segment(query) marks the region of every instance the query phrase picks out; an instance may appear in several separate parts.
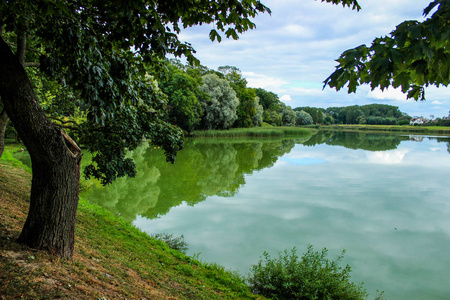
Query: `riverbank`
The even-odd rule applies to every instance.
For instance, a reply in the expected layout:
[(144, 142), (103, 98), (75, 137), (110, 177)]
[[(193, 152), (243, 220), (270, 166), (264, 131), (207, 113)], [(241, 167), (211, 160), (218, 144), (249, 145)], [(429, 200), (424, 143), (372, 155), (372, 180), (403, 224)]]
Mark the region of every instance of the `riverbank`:
[(325, 130), (350, 131), (371, 131), (375, 132), (379, 131), (390, 132), (404, 133), (413, 134), (422, 134), (429, 135), (436, 134), (440, 135), (442, 134), (446, 135), (450, 135), (450, 127), (434, 126), (421, 126), (399, 125), (316, 125), (311, 126), (306, 126), (301, 128), (305, 128)]
[(262, 126), (264, 127), (242, 128), (235, 128), (227, 130), (213, 130), (197, 131), (193, 132), (192, 137), (201, 138), (223, 138), (246, 137), (256, 137), (260, 138), (269, 137), (299, 137), (310, 136), (315, 130), (312, 128), (290, 127), (282, 127)]
[(13, 156), (13, 152), (21, 151), (22, 145), (7, 145), (4, 155), (0, 160), (0, 299), (51, 299), (55, 298), (74, 299), (266, 299), (260, 296), (252, 294), (242, 278), (218, 265), (200, 262), (178, 251), (169, 248), (165, 243), (150, 237), (111, 213), (97, 206), (93, 206), (81, 199), (77, 216), (75, 253), (72, 261), (60, 260), (44, 252), (31, 249), (15, 242), (26, 218), (31, 180), (31, 171)]

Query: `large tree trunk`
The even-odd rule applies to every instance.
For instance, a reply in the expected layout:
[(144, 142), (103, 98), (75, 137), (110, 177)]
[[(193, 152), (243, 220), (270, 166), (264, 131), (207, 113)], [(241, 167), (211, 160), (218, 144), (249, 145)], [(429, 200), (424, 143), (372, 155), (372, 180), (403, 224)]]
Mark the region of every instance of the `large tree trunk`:
[[(4, 151), (4, 144), (6, 133), (6, 128), (9, 121), (9, 117), (8, 116), (5, 108), (3, 108), (1, 113), (0, 114), (0, 158), (1, 158)], [(22, 34), (20, 34), (17, 38), (17, 47), (16, 56), (21, 64), (24, 65), (25, 61), (26, 47), (26, 36)], [(0, 37), (2, 33), (2, 26), (0, 26)], [(17, 137), (16, 135), (16, 139), (17, 141)]]
[(6, 132), (6, 128), (9, 120), (9, 118), (6, 112), (5, 108), (4, 107), (2, 111), (0, 114), (0, 158), (1, 158), (4, 151), (4, 145)]
[(4, 40), (0, 36), (0, 96), (7, 113), (29, 152), (31, 157), (33, 173), (29, 213), (25, 224), (18, 241), (34, 248), (44, 249), (63, 258), (71, 258), (73, 254), (75, 220), (78, 201), (81, 155), (81, 151), (75, 143), (58, 128), (51, 123), (42, 110), (35, 95), (31, 84), (18, 57), (13, 54)]

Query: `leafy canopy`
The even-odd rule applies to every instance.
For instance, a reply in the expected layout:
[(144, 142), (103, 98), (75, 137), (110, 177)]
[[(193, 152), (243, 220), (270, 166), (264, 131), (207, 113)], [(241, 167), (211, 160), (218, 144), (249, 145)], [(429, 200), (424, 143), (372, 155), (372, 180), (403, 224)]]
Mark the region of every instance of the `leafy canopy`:
[(436, 10), (431, 16), (423, 22), (413, 21), (406, 21), (397, 26), (395, 30), (391, 32), (389, 36), (375, 39), (370, 47), (362, 45), (344, 52), (337, 61), (339, 64), (336, 69), (325, 81), (324, 87), (328, 85), (339, 90), (348, 84), (348, 93), (355, 92), (358, 86), (362, 84), (369, 84), (372, 90), (378, 87), (383, 90), (391, 86), (395, 88), (400, 87), (402, 92), (407, 94), (407, 98), (425, 100), (425, 92), (424, 88), (430, 85), (441, 86), (448, 86), (450, 78), (450, 0), (433, 0), (424, 11), (424, 15), (428, 17), (433, 10)]

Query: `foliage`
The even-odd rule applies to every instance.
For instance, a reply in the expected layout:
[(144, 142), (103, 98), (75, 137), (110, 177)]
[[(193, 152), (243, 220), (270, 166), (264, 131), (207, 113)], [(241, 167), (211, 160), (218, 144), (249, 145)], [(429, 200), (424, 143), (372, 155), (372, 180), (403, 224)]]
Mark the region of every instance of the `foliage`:
[(278, 97), (275, 93), (267, 91), (261, 88), (257, 88), (255, 91), (257, 95), (260, 99), (260, 104), (263, 106), (264, 110), (277, 110), (279, 109), (278, 105), (280, 104), (280, 101)]
[(397, 120), (397, 119), (391, 117), (391, 118), (373, 117), (368, 117), (367, 120), (367, 124), (376, 125), (396, 125), (400, 123)]
[(203, 110), (199, 99), (204, 99), (208, 97), (207, 95), (201, 92), (199, 88), (202, 83), (200, 76), (200, 81), (196, 80), (187, 73), (173, 65), (168, 66), (168, 77), (163, 81), (161, 80), (159, 85), (162, 91), (168, 96), (167, 113), (168, 121), (189, 132), (193, 131), (199, 124), (203, 114)]
[(402, 92), (407, 94), (407, 98), (425, 100), (425, 87), (432, 85), (438, 86), (442, 85), (448, 86), (450, 78), (450, 0), (433, 0), (424, 10), (424, 15), (428, 16), (435, 8), (436, 10), (429, 18), (422, 22), (414, 21), (406, 21), (400, 24), (387, 36), (375, 39), (370, 47), (362, 45), (344, 52), (337, 61), (339, 64), (336, 69), (325, 81), (324, 87), (328, 85), (339, 90), (348, 84), (348, 93), (355, 92), (357, 87), (362, 84), (370, 84), (371, 89), (379, 88), (383, 90), (391, 86), (395, 88), (400, 87)]
[(295, 111), (289, 106), (288, 106), (281, 102), (280, 105), (280, 113), (282, 120), (283, 127), (284, 126), (295, 126), (296, 122), (296, 118), (297, 116)]
[(259, 99), (256, 94), (255, 89), (249, 88), (247, 86), (247, 80), (242, 75), (241, 71), (237, 67), (231, 66), (219, 66), (218, 72), (222, 73), (225, 79), (229, 81), (231, 86), (234, 90), (239, 101), (239, 104), (236, 110), (237, 112), (237, 119), (235, 122), (234, 127), (249, 128), (249, 127), (260, 126), (262, 119), (263, 110), (260, 106)]
[(279, 116), (280, 104), (281, 102), (276, 94), (272, 92), (267, 91), (261, 88), (255, 89), (256, 94), (259, 98), (259, 102), (263, 108), (263, 121), (268, 123), (272, 125), (276, 125), (281, 126), (282, 124), (282, 118), (280, 114)]
[(151, 236), (157, 239), (162, 241), (167, 244), (169, 248), (185, 253), (188, 249), (188, 244), (184, 239), (184, 235), (182, 235), (178, 237), (174, 237), (173, 234), (163, 233), (158, 233)]
[[(256, 95), (254, 89), (245, 87), (235, 91), (239, 100), (239, 104), (237, 108), (237, 119), (235, 123), (235, 127), (245, 128), (258, 126), (262, 121), (262, 108), (260, 108), (259, 99)], [(252, 121), (254, 120), (258, 123), (256, 124)]]
[(311, 116), (314, 124), (323, 124), (324, 122), (324, 115), (323, 111), (324, 109), (313, 107), (298, 107), (293, 110), (297, 111), (301, 111), (302, 110), (307, 113)]
[(286, 250), (282, 253), (279, 253), (277, 258), (272, 258), (266, 251), (258, 263), (251, 268), (252, 274), (248, 281), (253, 292), (275, 299), (366, 299), (367, 293), (362, 284), (356, 285), (350, 281), (350, 275), (351, 269), (348, 265), (342, 269), (339, 264), (345, 252), (344, 250), (335, 260), (330, 260), (326, 258), (328, 250), (324, 247), (321, 252), (314, 251), (311, 244), (301, 258), (298, 257), (295, 246), (290, 252)]
[(263, 116), (264, 110), (262, 105), (260, 105), (259, 101), (259, 97), (255, 97), (254, 99), (254, 103), (256, 111), (254, 115), (253, 113), (252, 120), (252, 121), (255, 127), (258, 127), (262, 125), (263, 120)]
[(236, 110), (239, 104), (239, 101), (234, 90), (230, 86), (230, 85), (226, 79), (222, 79), (215, 74), (207, 74), (203, 76), (204, 84), (199, 89), (210, 96), (208, 100), (204, 100), (201, 102), (204, 112), (202, 123), (202, 127), (205, 129), (226, 129), (231, 127), (237, 118)]
[(299, 111), (296, 111), (297, 118), (296, 121), (296, 125), (308, 125), (313, 124), (313, 119), (310, 114), (306, 112), (303, 110)]
[[(378, 104), (370, 104), (361, 106), (357, 105), (342, 107), (331, 107), (324, 110), (325, 115), (324, 122), (330, 124), (336, 123), (339, 124), (368, 124), (391, 125), (396, 125), (401, 118), (406, 118), (411, 119), (407, 115), (401, 112), (398, 107), (390, 105)], [(297, 110), (301, 108), (296, 108)]]

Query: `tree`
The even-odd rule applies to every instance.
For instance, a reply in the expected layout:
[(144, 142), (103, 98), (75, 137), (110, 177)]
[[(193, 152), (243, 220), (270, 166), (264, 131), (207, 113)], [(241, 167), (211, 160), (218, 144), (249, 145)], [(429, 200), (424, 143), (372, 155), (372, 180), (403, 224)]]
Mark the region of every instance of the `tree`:
[(314, 107), (298, 107), (293, 110), (300, 111), (302, 110), (306, 112), (312, 117), (314, 125), (315, 124), (323, 124), (324, 120), (324, 114), (322, 110), (324, 110)]
[(178, 56), (185, 55), (191, 63), (196, 61), (191, 44), (179, 42), (177, 34), (184, 28), (203, 23), (214, 23), (215, 27), (210, 34), (211, 40), (220, 39), (220, 30), (227, 37), (238, 38), (238, 34), (255, 27), (250, 19), (260, 12), (271, 12), (268, 8), (256, 0), (218, 2), (213, 5), (207, 0), (178, 2), (174, 0), (156, 1), (138, 0), (114, 2), (94, 0), (56, 1), (52, 0), (30, 1), (15, 1), (8, 0), (0, 2), (0, 28), (6, 32), (13, 32), (19, 37), (25, 37), (41, 49), (40, 68), (49, 77), (60, 81), (77, 91), (87, 113), (86, 121), (77, 125), (51, 121), (42, 110), (31, 83), (20, 61), (4, 38), (0, 38), (0, 96), (7, 113), (31, 155), (33, 176), (30, 200), (30, 210), (19, 241), (32, 247), (46, 250), (59, 256), (69, 258), (73, 256), (75, 218), (77, 205), (82, 152), (75, 141), (64, 132), (62, 128), (77, 130), (79, 135), (78, 141), (86, 146), (93, 154), (93, 164), (86, 168), (86, 175), (98, 177), (105, 184), (125, 175), (134, 176), (135, 170), (132, 160), (125, 157), (127, 150), (134, 150), (143, 138), (164, 148), (168, 159), (173, 160), (176, 152), (181, 148), (181, 131), (162, 120), (165, 103), (161, 93), (144, 75), (147, 68), (158, 68), (160, 60), (167, 54)]
[(263, 107), (260, 103), (259, 101), (259, 97), (256, 96), (254, 99), (254, 103), (256, 110), (255, 114), (253, 114), (252, 119), (252, 121), (255, 127), (258, 127), (262, 125), (263, 119), (263, 115), (264, 111)]
[[(4, 140), (6, 132), (6, 130), (9, 120), (9, 118), (5, 107), (2, 105), (3, 106), (0, 113), (0, 157), (2, 156), (4, 149)], [(16, 52), (16, 57), (20, 64), (24, 65), (25, 61), (26, 45), (26, 39), (25, 37), (22, 33), (21, 35), (17, 35)], [(3, 26), (0, 26), (0, 37), (3, 33)]]
[(263, 121), (273, 125), (281, 126), (281, 117), (278, 113), (280, 109), (280, 104), (281, 102), (276, 94), (272, 92), (269, 92), (261, 88), (258, 88), (254, 90), (259, 99), (259, 103), (260, 103), (263, 109)]
[(168, 78), (159, 84), (162, 90), (168, 97), (167, 111), (169, 122), (177, 125), (184, 130), (191, 132), (200, 123), (203, 113), (202, 107), (200, 103), (199, 98), (207, 97), (200, 91), (199, 87), (202, 83), (197, 81), (182, 70), (173, 65), (169, 66)]
[(234, 90), (230, 86), (229, 82), (225, 79), (221, 78), (215, 74), (207, 74), (203, 77), (204, 85), (200, 87), (200, 90), (210, 96), (210, 98), (201, 102), (204, 112), (203, 121), (202, 121), (204, 129), (227, 129), (231, 127), (237, 118), (236, 110), (239, 104), (239, 101)]
[(424, 16), (428, 16), (435, 8), (436, 10), (429, 18), (422, 22), (414, 21), (406, 21), (397, 26), (388, 36), (375, 39), (370, 47), (362, 45), (344, 52), (337, 61), (339, 63), (335, 70), (325, 81), (324, 87), (328, 85), (339, 90), (348, 84), (348, 93), (355, 92), (357, 87), (362, 84), (369, 84), (372, 90), (378, 87), (383, 90), (391, 86), (395, 88), (401, 87), (401, 91), (407, 94), (407, 98), (425, 100), (425, 87), (430, 85), (441, 86), (448, 86), (450, 79), (450, 40), (448, 28), (450, 28), (450, 0), (433, 0), (424, 10)]
[(310, 114), (302, 110), (300, 111), (296, 111), (297, 118), (296, 121), (296, 125), (308, 125), (313, 124), (313, 119)]
[(281, 102), (280, 105), (280, 114), (282, 117), (282, 125), (285, 126), (295, 126), (297, 116), (295, 111), (289, 106)]
[(256, 120), (257, 111), (259, 104), (259, 99), (256, 95), (254, 89), (245, 87), (241, 88), (235, 89), (237, 98), (239, 99), (239, 104), (237, 108), (237, 119), (235, 122), (235, 127), (246, 128), (252, 127), (256, 126), (253, 121), (254, 117)]
[(0, 157), (1, 157), (4, 151), (4, 140), (5, 138), (7, 125), (9, 121), (9, 118), (7, 114), (6, 109), (2, 108), (0, 114)]
[(234, 90), (239, 101), (239, 105), (237, 108), (237, 119), (234, 125), (235, 127), (246, 128), (250, 127), (259, 126), (253, 122), (254, 118), (260, 124), (259, 118), (257, 114), (259, 109), (259, 99), (256, 94), (255, 90), (247, 87), (247, 81), (242, 75), (241, 71), (237, 67), (231, 66), (220, 66), (218, 69), (219, 72), (223, 74), (225, 79), (227, 79), (230, 83), (230, 85)]

